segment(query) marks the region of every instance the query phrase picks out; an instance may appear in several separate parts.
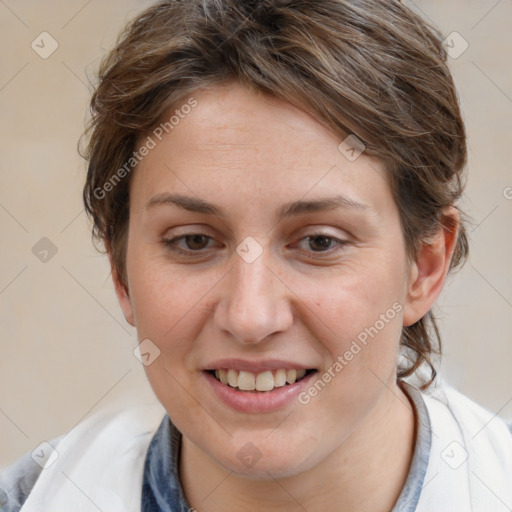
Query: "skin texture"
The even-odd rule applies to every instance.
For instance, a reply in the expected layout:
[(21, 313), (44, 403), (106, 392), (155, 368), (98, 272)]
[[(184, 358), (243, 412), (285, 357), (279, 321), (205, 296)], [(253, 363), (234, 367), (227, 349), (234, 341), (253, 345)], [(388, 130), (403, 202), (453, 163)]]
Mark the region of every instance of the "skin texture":
[[(308, 114), (284, 101), (250, 92), (232, 83), (194, 93), (198, 105), (140, 162), (131, 182), (126, 286), (113, 274), (117, 295), (127, 321), (137, 328), (139, 341), (149, 338), (162, 353), (145, 371), (155, 393), (184, 437), (180, 463), (181, 478), (188, 501), (200, 512), (228, 510), (391, 511), (407, 476), (414, 446), (415, 418), (409, 400), (395, 381), (401, 326), (414, 323), (428, 311), (442, 289), (453, 248), (455, 233), (443, 230), (420, 251), (416, 262), (408, 261), (399, 217), (382, 163), (363, 154), (352, 163), (338, 149), (341, 139)], [(282, 359), (319, 370), (319, 376), (350, 348), (353, 341), (398, 302), (401, 309), (335, 377), (320, 393), (304, 405), (295, 400), (283, 410), (257, 414), (237, 412), (220, 402), (206, 383), (201, 371), (216, 359), (236, 357), (249, 360)], [(333, 197), (337, 193), (367, 206), (356, 208), (348, 205), (331, 211), (308, 212), (278, 221), (274, 215), (287, 202)], [(214, 203), (223, 209), (226, 217), (190, 212), (168, 203), (148, 205), (151, 199), (167, 193), (182, 194)], [(247, 236), (255, 238), (263, 252), (249, 264), (235, 250)], [(236, 454), (249, 442), (262, 454), (256, 465), (248, 468)], [(182, 238), (173, 245), (189, 253), (179, 256), (163, 241), (196, 233), (208, 238)], [(318, 233), (335, 239), (309, 238)], [(457, 219), (455, 209), (446, 213)]]

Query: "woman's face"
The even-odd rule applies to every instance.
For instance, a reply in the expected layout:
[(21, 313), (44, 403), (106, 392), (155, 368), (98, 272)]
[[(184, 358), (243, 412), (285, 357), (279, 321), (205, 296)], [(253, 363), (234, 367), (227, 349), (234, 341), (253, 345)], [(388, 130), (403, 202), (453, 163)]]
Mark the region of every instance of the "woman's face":
[[(382, 163), (362, 153), (359, 157), (321, 124), (286, 102), (249, 92), (233, 83), (192, 95), (197, 103), (182, 116), (140, 162), (131, 182), (129, 231), (127, 249), (127, 295), (117, 289), (126, 318), (135, 325), (146, 352), (146, 372), (154, 392), (188, 442), (217, 463), (234, 472), (249, 475), (288, 475), (311, 468), (331, 454), (375, 412), (389, 407), (390, 390), (396, 390), (396, 364), (410, 274), (399, 217)], [(293, 382), (295, 371), (306, 376), (294, 383), (282, 384), (286, 377)]]

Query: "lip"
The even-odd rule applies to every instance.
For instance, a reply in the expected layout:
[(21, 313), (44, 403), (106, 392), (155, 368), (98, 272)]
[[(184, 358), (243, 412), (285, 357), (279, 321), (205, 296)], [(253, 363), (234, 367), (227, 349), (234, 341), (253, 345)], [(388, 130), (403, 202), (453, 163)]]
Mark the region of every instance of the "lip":
[(274, 359), (270, 360), (268, 359), (260, 361), (252, 361), (241, 359), (232, 358), (230, 359), (224, 359), (218, 360), (208, 365), (204, 370), (231, 369), (239, 371), (246, 371), (257, 374), (265, 371), (283, 369), (314, 369), (310, 366), (306, 366), (296, 362)]
[[(290, 406), (296, 399), (299, 394), (309, 385), (309, 381), (319, 372), (316, 371), (312, 372), (296, 383), (283, 386), (267, 392), (248, 391), (240, 391), (227, 385), (222, 384), (212, 375), (205, 370), (200, 373), (215, 396), (223, 403), (229, 407), (237, 411), (247, 413), (266, 413), (276, 411)], [(304, 368), (301, 366), (290, 366), (287, 368)], [(265, 369), (276, 369), (274, 366)], [(285, 367), (279, 365), (277, 369)], [(222, 364), (221, 366), (216, 368), (223, 368)], [(253, 363), (251, 367), (255, 367)], [(258, 368), (262, 368), (259, 364)]]

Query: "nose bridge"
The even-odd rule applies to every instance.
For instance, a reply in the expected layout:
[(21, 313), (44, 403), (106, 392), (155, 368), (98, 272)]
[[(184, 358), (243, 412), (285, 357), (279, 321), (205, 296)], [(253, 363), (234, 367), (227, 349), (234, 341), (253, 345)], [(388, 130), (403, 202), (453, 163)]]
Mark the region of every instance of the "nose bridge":
[[(292, 322), (292, 313), (286, 297), (285, 288), (271, 270), (268, 252), (264, 251), (254, 259), (244, 256), (244, 244), (242, 243), (237, 250), (233, 268), (225, 281), (220, 300), (216, 313), (216, 319), (217, 327), (229, 332), (237, 341), (244, 343), (256, 343), (264, 340), (271, 334), (289, 329)], [(249, 246), (248, 254), (256, 248)]]

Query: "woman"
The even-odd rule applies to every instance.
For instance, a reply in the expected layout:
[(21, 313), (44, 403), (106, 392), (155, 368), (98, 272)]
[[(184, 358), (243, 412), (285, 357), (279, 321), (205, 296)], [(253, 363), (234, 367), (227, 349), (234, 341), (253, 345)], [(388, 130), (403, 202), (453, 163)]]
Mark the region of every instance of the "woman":
[(327, 0), (291, 1), (190, 0), (160, 2), (135, 18), (101, 66), (99, 84), (93, 96), (84, 202), (96, 235), (108, 251), (116, 293), (127, 322), (138, 329), (139, 357), (162, 408), (98, 414), (51, 443), (38, 465), (21, 458), (4, 476), (4, 510), (41, 511), (77, 510), (210, 511), (231, 510), (386, 511), (504, 511), (512, 508), (512, 437), (505, 423), (455, 391), (436, 382), (433, 361), (439, 337), (432, 308), (449, 273), (465, 262), (467, 243), (463, 215), (457, 208), (466, 156), (465, 130), (440, 35), (399, 2), (386, 0)]

